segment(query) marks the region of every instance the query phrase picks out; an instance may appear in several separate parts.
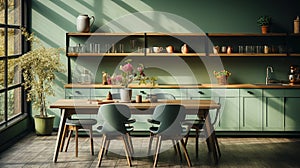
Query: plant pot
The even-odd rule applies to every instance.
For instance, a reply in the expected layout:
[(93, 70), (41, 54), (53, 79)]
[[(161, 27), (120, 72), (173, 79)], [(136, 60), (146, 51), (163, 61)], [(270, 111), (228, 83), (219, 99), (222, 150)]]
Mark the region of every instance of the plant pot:
[(269, 26), (261, 26), (261, 30), (262, 34), (266, 34), (269, 33)]
[(227, 82), (227, 78), (229, 77), (226, 76), (219, 76), (218, 78), (217, 76), (218, 84), (223, 85), (229, 84)]
[(121, 100), (119, 101), (124, 102), (131, 102), (132, 94), (132, 89), (128, 88), (122, 88), (124, 89), (120, 89), (120, 98)]
[(35, 115), (34, 118), (35, 127), (35, 131), (37, 135), (51, 135), (53, 130), (53, 125), (55, 116), (54, 115), (50, 115), (47, 117), (42, 117), (38, 115)]

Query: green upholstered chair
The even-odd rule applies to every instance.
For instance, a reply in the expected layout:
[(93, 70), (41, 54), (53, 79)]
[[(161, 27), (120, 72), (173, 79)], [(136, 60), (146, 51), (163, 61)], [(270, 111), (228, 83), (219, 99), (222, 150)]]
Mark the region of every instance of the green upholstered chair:
[(131, 116), (131, 112), (128, 106), (123, 104), (104, 104), (106, 105), (101, 105), (98, 112), (98, 118), (99, 118), (104, 121), (97, 127), (97, 131), (101, 133), (103, 137), (102, 142), (101, 148), (99, 152), (98, 161), (98, 166), (100, 167), (105, 150), (106, 151), (107, 151), (110, 140), (117, 139), (122, 139), (124, 143), (124, 147), (127, 160), (129, 166), (132, 166), (132, 161), (133, 147), (131, 142), (131, 138), (129, 134), (130, 131), (132, 131), (133, 127), (128, 127), (128, 122)]
[(163, 105), (158, 105), (155, 109), (151, 119), (148, 119), (148, 123), (149, 122), (157, 126), (154, 126), (149, 128), (150, 134), (150, 140), (149, 144), (148, 153), (150, 154), (153, 138), (156, 137), (157, 141), (154, 158), (154, 165), (152, 166), (156, 167), (157, 166), (158, 158), (161, 146), (163, 140), (172, 140), (172, 143), (176, 146), (174, 146), (181, 160), (181, 155), (179, 142), (180, 142), (184, 152), (188, 165), (191, 166), (191, 162), (185, 145), (183, 139), (184, 135), (183, 126), (182, 128), (181, 123), (185, 118), (185, 108), (183, 105), (169, 104), (161, 104)]

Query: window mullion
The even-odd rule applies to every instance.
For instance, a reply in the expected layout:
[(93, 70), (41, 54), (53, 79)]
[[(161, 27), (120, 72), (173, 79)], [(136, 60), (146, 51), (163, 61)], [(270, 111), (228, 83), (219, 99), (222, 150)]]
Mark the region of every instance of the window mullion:
[(4, 120), (7, 126), (8, 116), (8, 89), (7, 91), (8, 83), (7, 79), (8, 77), (8, 27), (7, 29), (8, 21), (8, 0), (5, 0), (5, 5), (4, 14), (5, 18), (4, 20), (5, 24), (4, 31), (4, 58), (5, 56), (4, 63), (4, 86), (5, 90), (4, 95)]

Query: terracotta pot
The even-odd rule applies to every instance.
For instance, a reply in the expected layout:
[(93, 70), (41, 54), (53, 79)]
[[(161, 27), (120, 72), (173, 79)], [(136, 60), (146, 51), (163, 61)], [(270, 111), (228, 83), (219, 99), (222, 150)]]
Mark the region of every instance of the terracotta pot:
[(218, 78), (217, 76), (218, 84), (223, 85), (229, 84), (227, 82), (227, 78), (229, 77), (226, 76), (219, 76)]
[(261, 26), (261, 30), (262, 34), (267, 34), (269, 31), (269, 26)]

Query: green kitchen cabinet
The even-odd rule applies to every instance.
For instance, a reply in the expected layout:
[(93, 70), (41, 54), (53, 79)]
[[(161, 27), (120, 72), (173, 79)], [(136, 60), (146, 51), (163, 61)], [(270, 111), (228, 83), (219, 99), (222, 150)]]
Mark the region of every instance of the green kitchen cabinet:
[(185, 88), (173, 89), (158, 88), (154, 88), (150, 90), (151, 92), (151, 94), (160, 93), (168, 93), (173, 95), (177, 100), (186, 99), (187, 99), (187, 90)]
[(238, 131), (239, 129), (239, 89), (215, 89), (214, 91), (218, 97), (218, 101), (221, 105), (220, 114), (219, 113), (218, 123), (216, 126), (216, 130), (219, 131)]
[(298, 89), (287, 89), (285, 92), (285, 103), (284, 107), (285, 115), (285, 131), (300, 131), (300, 112), (299, 108), (300, 102), (300, 90)]
[(262, 98), (262, 89), (240, 89), (240, 131), (262, 131), (262, 116), (263, 118), (262, 109), (263, 105)]
[(199, 100), (204, 99), (211, 99), (213, 97), (212, 94), (212, 89), (204, 89), (200, 88), (202, 89), (187, 89), (187, 95), (188, 99), (195, 99)]
[(91, 89), (89, 88), (67, 88), (69, 89), (65, 89), (65, 98), (68, 99), (91, 99)]
[(284, 131), (284, 89), (263, 89), (263, 131)]
[[(217, 122), (214, 126), (216, 130), (221, 131), (238, 131), (239, 129), (239, 89), (188, 89), (188, 95), (190, 99), (198, 99), (202, 100), (209, 99), (213, 100), (221, 104), (221, 107), (219, 115), (217, 118)], [(211, 120), (214, 121), (215, 117), (215, 110), (210, 113)]]

